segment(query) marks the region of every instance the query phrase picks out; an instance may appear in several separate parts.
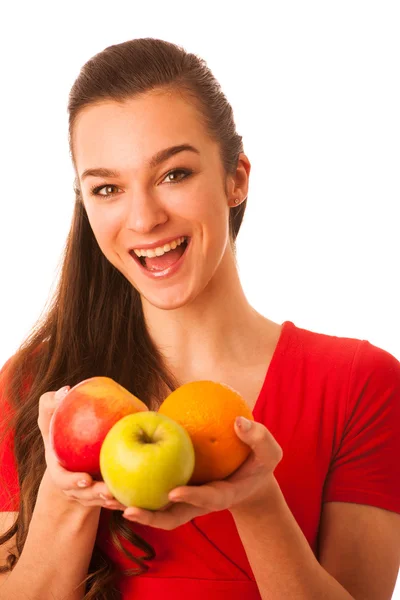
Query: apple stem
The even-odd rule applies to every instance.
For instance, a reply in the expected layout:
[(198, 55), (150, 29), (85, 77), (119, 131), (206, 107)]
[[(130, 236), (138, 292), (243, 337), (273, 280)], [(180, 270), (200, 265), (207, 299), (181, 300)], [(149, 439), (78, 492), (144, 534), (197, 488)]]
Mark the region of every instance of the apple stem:
[(153, 439), (143, 430), (141, 430), (140, 441), (142, 443), (147, 444), (153, 443)]

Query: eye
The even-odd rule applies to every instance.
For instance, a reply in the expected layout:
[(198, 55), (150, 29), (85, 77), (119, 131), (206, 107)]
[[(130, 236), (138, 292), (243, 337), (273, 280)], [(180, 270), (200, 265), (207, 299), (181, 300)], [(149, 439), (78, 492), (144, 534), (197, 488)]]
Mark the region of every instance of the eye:
[(114, 195), (113, 193), (109, 194), (108, 193), (104, 194), (100, 194), (100, 191), (104, 189), (111, 188), (117, 188), (117, 186), (112, 184), (105, 184), (107, 185), (102, 184), (104, 185), (92, 187), (90, 193), (94, 196), (110, 197), (110, 196)]
[(172, 170), (168, 173), (167, 174), (164, 179), (172, 175), (174, 175), (177, 173), (183, 173), (184, 175), (184, 177), (183, 177), (177, 181), (170, 181), (167, 183), (178, 183), (184, 179), (185, 179), (190, 175), (194, 172), (193, 171), (185, 169), (180, 168)]

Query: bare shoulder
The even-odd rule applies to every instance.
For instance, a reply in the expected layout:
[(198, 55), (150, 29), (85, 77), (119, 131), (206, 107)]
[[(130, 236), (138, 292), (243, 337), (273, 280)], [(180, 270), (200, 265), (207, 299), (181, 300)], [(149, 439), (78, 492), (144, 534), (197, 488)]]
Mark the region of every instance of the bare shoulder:
[(329, 573), (345, 587), (354, 598), (362, 598), (366, 600), (391, 600), (400, 566), (400, 514), (373, 506), (343, 502), (328, 502), (323, 504), (319, 536), (319, 562)]

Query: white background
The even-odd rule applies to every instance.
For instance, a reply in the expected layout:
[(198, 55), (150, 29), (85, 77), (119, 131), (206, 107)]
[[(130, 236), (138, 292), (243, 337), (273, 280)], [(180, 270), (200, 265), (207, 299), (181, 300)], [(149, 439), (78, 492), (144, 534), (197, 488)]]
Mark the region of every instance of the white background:
[(1, 9), (1, 129), (0, 342), (0, 366), (10, 357), (39, 316), (53, 288), (73, 206), (73, 175), (68, 151), (66, 106), (69, 90), (86, 60), (107, 46), (138, 37), (157, 37), (177, 43), (206, 59), (232, 105), (238, 129), (252, 165), (248, 206), (238, 241), (238, 255), (241, 278), (249, 300), (265, 316), (279, 322), (291, 320), (300, 327), (331, 334), (366, 339), (400, 358), (399, 210), (400, 108), (400, 26), (399, 3), (386, 1), (218, 2), (89, 2), (19, 2)]

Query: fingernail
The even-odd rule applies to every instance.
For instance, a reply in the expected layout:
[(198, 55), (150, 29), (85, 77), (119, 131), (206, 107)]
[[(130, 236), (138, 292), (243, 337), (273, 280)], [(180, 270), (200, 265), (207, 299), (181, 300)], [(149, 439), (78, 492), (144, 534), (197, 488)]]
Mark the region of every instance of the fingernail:
[(61, 388), (56, 392), (55, 397), (56, 400), (61, 400), (68, 392), (70, 388), (70, 386), (65, 386)]
[(182, 501), (182, 497), (176, 494), (172, 494), (168, 496), (168, 497), (171, 502), (180, 502)]
[(236, 424), (238, 428), (245, 432), (249, 431), (252, 425), (252, 421), (251, 421), (244, 417), (237, 417), (236, 420)]
[(89, 484), (89, 482), (85, 480), (81, 480), (77, 482), (77, 486), (81, 488), (87, 487)]

